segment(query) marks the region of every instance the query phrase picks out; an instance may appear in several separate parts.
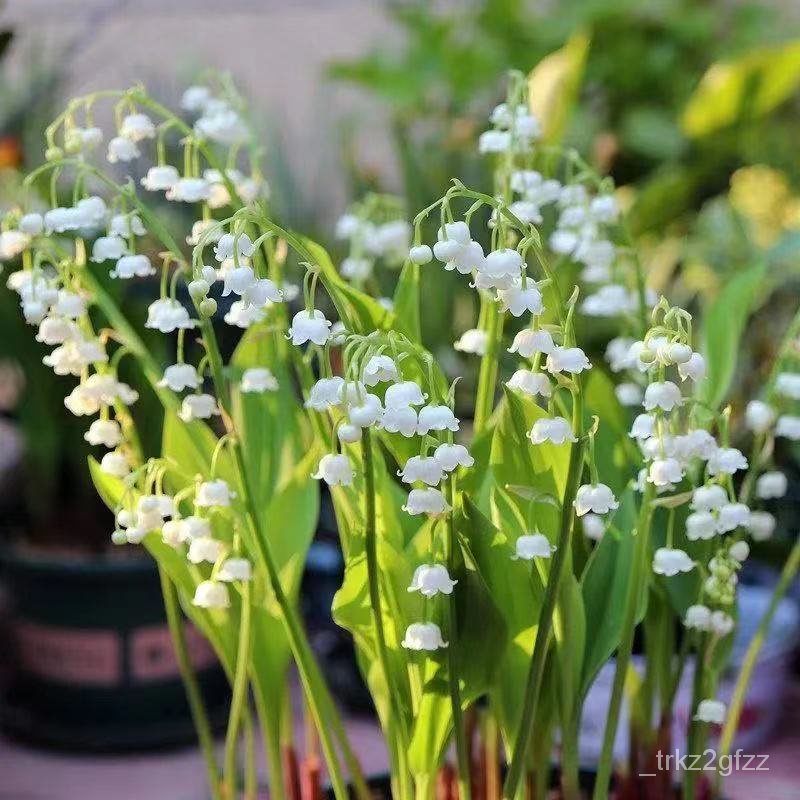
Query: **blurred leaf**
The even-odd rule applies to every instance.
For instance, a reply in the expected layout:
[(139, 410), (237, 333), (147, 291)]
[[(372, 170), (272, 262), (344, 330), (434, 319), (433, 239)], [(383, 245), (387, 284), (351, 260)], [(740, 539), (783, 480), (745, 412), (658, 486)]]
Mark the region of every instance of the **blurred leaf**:
[(537, 117), (541, 124), (543, 141), (551, 144), (560, 141), (563, 135), (570, 115), (577, 98), (591, 40), (584, 33), (574, 33), (562, 48), (547, 56), (538, 63), (529, 74), (528, 81), (529, 101), (532, 113)]
[(666, 110), (655, 107), (634, 107), (625, 113), (621, 121), (620, 137), (624, 148), (652, 159), (660, 161), (671, 160), (680, 156), (685, 146), (685, 139), (673, 118)]
[(408, 261), (403, 268), (394, 293), (394, 310), (396, 317), (395, 328), (405, 334), (408, 338), (417, 343), (421, 343), (420, 308), (420, 267)]
[(736, 60), (722, 61), (713, 64), (702, 77), (699, 85), (685, 107), (682, 118), (682, 127), (686, 134), (695, 138), (702, 137), (742, 120), (754, 118), (768, 113), (794, 94), (800, 84), (800, 40), (795, 40), (783, 45), (755, 50)]

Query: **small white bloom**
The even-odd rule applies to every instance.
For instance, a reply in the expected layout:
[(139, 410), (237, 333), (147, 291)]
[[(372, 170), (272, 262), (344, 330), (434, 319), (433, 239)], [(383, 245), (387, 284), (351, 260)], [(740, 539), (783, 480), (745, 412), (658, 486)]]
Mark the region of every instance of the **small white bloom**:
[(407, 592), (419, 591), (425, 597), (432, 597), (439, 593), (450, 595), (458, 581), (451, 579), (445, 566), (438, 564), (423, 564), (416, 568)]
[(717, 526), (719, 532), (724, 533), (732, 531), (741, 526), (747, 526), (749, 522), (751, 514), (750, 510), (748, 506), (740, 503), (726, 503), (719, 508), (718, 513)]
[(707, 606), (700, 604), (696, 604), (687, 608), (683, 622), (684, 626), (688, 629), (707, 631), (711, 629), (711, 622), (712, 612)]
[(606, 529), (606, 525), (602, 517), (596, 514), (590, 513), (586, 513), (581, 519), (583, 533), (586, 537), (595, 541), (599, 541), (602, 537)]
[(17, 230), (8, 230), (0, 232), (0, 261), (12, 259), (19, 255), (27, 248), (30, 243), (30, 237), (26, 234)]
[(510, 131), (489, 130), (484, 132), (479, 136), (478, 145), (478, 152), (481, 154), (497, 154), (504, 153), (509, 150), (512, 142)]
[(152, 265), (148, 256), (141, 254), (134, 254), (132, 255), (124, 255), (118, 259), (115, 266), (110, 272), (110, 276), (123, 280), (127, 280), (136, 277), (148, 277), (156, 274), (156, 270)]
[(236, 301), (231, 304), (229, 311), (224, 315), (224, 321), (229, 325), (245, 329), (254, 324), (264, 321), (265, 317), (265, 311), (252, 305), (247, 305), (242, 301)]
[(509, 248), (490, 252), (481, 263), (475, 265), (481, 279), (480, 288), (496, 288), (500, 290), (508, 290), (519, 284), (524, 263), (519, 251)]
[(195, 389), (200, 385), (201, 380), (194, 366), (190, 364), (174, 364), (166, 368), (163, 376), (158, 382), (157, 386), (169, 388), (176, 393), (188, 388)]
[(89, 429), (84, 435), (84, 439), (90, 444), (94, 446), (102, 445), (109, 448), (113, 448), (120, 444), (122, 440), (122, 434), (119, 424), (114, 420), (109, 420), (99, 419), (92, 422)]
[(708, 460), (707, 467), (709, 475), (714, 476), (721, 474), (732, 475), (737, 471), (747, 469), (748, 463), (744, 455), (737, 448), (718, 448), (711, 456)]
[(210, 90), (207, 86), (197, 85), (188, 87), (183, 94), (180, 103), (182, 109), (189, 112), (198, 112), (203, 110), (212, 98)]
[(488, 346), (488, 332), (476, 328), (465, 331), (454, 344), (454, 349), (460, 352), (482, 356), (486, 354)]
[(91, 260), (97, 264), (106, 260), (117, 260), (127, 253), (127, 243), (122, 237), (115, 235), (100, 237), (93, 244)]
[(255, 275), (252, 267), (245, 265), (241, 265), (224, 271), (222, 296), (227, 297), (232, 292), (240, 296), (244, 295), (247, 290), (252, 286), (255, 281)]
[(538, 330), (525, 329), (517, 333), (508, 352), (513, 353), (517, 353), (524, 358), (531, 358), (537, 353), (551, 354), (555, 347), (551, 334), (547, 331), (542, 329)]
[(717, 526), (717, 520), (711, 512), (707, 511), (697, 511), (688, 515), (686, 521), (686, 531), (687, 539), (691, 541), (704, 540), (712, 539), (719, 532)]
[[(337, 429), (337, 436), (341, 442), (351, 444), (360, 441), (362, 437), (362, 429), (358, 426), (347, 423), (339, 425)], [(416, 421), (413, 426), (416, 427)]]
[(631, 382), (627, 382), (619, 384), (615, 388), (615, 396), (620, 404), (627, 407), (637, 407), (641, 405), (643, 398), (643, 393), (642, 388), (638, 384)]
[(746, 526), (754, 541), (758, 542), (768, 540), (773, 536), (776, 526), (776, 520), (774, 516), (768, 512), (762, 511), (754, 511), (750, 513)]
[(579, 374), (583, 371), (591, 368), (591, 364), (582, 349), (577, 347), (556, 347), (547, 355), (546, 368), (551, 374), (555, 374), (563, 372), (568, 372), (572, 374)]
[(145, 177), (140, 182), (143, 188), (149, 191), (167, 191), (176, 185), (180, 179), (180, 175), (178, 171), (174, 166), (168, 165), (150, 167)]
[(441, 464), (435, 457), (413, 456), (407, 461), (402, 470), (399, 470), (397, 474), (401, 477), (402, 481), (409, 484), (419, 481), (431, 486), (438, 486), (444, 476), (444, 470)]
[(167, 189), (165, 196), (168, 201), (194, 203), (208, 200), (210, 196), (211, 190), (210, 184), (204, 179), (200, 178), (180, 178), (177, 182)]
[(424, 265), (432, 261), (433, 255), (431, 248), (427, 245), (418, 245), (411, 248), (409, 252), (409, 260), (413, 263), (419, 265)]
[(623, 337), (618, 337), (609, 341), (605, 351), (605, 358), (612, 372), (619, 372), (633, 367), (634, 365), (630, 357), (630, 348), (634, 344), (634, 340)]
[(229, 608), (230, 604), (230, 600), (227, 586), (223, 583), (209, 580), (201, 582), (197, 587), (193, 601), (194, 605), (202, 608), (219, 609)]
[(140, 217), (132, 212), (125, 214), (116, 214), (112, 216), (109, 225), (109, 235), (121, 237), (126, 240), (131, 234), (137, 236), (144, 236), (147, 231)]
[(448, 643), (443, 640), (441, 632), (438, 626), (433, 623), (414, 623), (408, 626), (403, 640), (401, 644), (406, 649), (417, 651), (434, 651), (438, 649), (447, 647)]
[(528, 279), (526, 288), (522, 288), (521, 284), (507, 289), (500, 289), (497, 294), (503, 312), (508, 312), (515, 317), (519, 317), (528, 312), (535, 316), (540, 315), (544, 309), (541, 293), (534, 281)]
[(785, 474), (778, 471), (764, 472), (757, 480), (756, 485), (756, 494), (759, 499), (775, 499), (785, 496), (788, 486), (788, 482)]
[(39, 213), (34, 212), (23, 215), (20, 220), (18, 226), (21, 232), (30, 236), (36, 236), (42, 233), (44, 226), (44, 217)]
[(724, 488), (715, 484), (710, 485), (700, 486), (694, 490), (690, 507), (695, 511), (714, 511), (719, 509), (728, 502), (728, 497)]
[(35, 338), (38, 341), (50, 346), (60, 345), (73, 338), (80, 335), (78, 330), (73, 322), (59, 317), (46, 317), (40, 322), (38, 332)]
[(135, 142), (125, 137), (118, 136), (113, 138), (109, 141), (107, 153), (107, 159), (109, 163), (128, 162), (140, 157), (140, 152)]
[(424, 435), (431, 431), (439, 431), (448, 430), (454, 432), (458, 431), (460, 426), (460, 422), (449, 407), (444, 405), (427, 405), (419, 410), (417, 433), (420, 435)]
[(119, 451), (112, 451), (103, 455), (100, 463), (100, 467), (103, 472), (113, 477), (122, 479), (128, 476), (131, 471), (130, 466), (127, 459), (123, 453)]
[(399, 377), (399, 373), (397, 367), (392, 358), (386, 355), (376, 355), (371, 357), (364, 367), (363, 371), (362, 380), (366, 386), (372, 387), (381, 382), (397, 381)]
[(401, 508), (411, 515), (427, 514), (431, 516), (439, 516), (444, 514), (451, 510), (440, 490), (433, 488), (426, 488), (422, 489), (412, 489), (409, 494), (405, 505)]
[(230, 489), (226, 481), (218, 478), (217, 480), (207, 481), (200, 484), (197, 490), (195, 502), (198, 507), (222, 507), (229, 506), (232, 498), (236, 496)]
[(619, 504), (610, 488), (603, 483), (582, 485), (577, 490), (575, 499), (573, 503), (577, 515), (582, 516), (590, 512), (597, 514), (605, 514), (618, 508)]
[(208, 394), (192, 394), (184, 397), (178, 416), (185, 422), (188, 423), (196, 419), (208, 419), (215, 415), (219, 415), (220, 412), (214, 397)]
[(629, 436), (638, 440), (641, 442), (654, 436), (655, 432), (656, 420), (654, 416), (650, 414), (639, 414), (633, 422)]
[(320, 346), (324, 345), (330, 336), (331, 323), (319, 309), (311, 312), (304, 310), (295, 314), (288, 332), (293, 345), (301, 345), (310, 341)]
[(694, 429), (689, 431), (685, 435), (674, 436), (674, 444), (675, 456), (683, 461), (687, 461), (696, 458), (704, 460), (709, 460), (719, 448), (715, 439), (708, 431), (701, 429)]
[(394, 384), (387, 388), (384, 401), (386, 408), (400, 408), (406, 406), (423, 405), (427, 397), (418, 384), (412, 381), (405, 381)]
[(475, 462), (466, 447), (462, 445), (443, 443), (436, 448), (433, 457), (442, 467), (447, 472), (451, 472), (460, 466), (468, 468), (473, 466)]
[(725, 704), (720, 701), (712, 699), (704, 699), (698, 704), (697, 711), (693, 718), (698, 721), (711, 724), (722, 725), (725, 720), (727, 710)]
[(670, 577), (682, 572), (689, 572), (694, 568), (695, 563), (685, 551), (678, 549), (672, 549), (663, 547), (657, 549), (654, 555), (653, 566), (654, 573)]
[(84, 297), (75, 293), (64, 290), (59, 290), (57, 300), (53, 307), (53, 311), (56, 315), (64, 317), (68, 319), (76, 319), (84, 314), (86, 310), (86, 301)]
[(747, 427), (755, 433), (759, 434), (764, 433), (770, 429), (774, 423), (777, 415), (774, 409), (765, 402), (757, 400), (753, 400), (748, 403), (745, 413), (745, 419)]
[(154, 138), (156, 133), (154, 122), (146, 114), (140, 113), (132, 113), (123, 118), (120, 128), (120, 136), (124, 137), (134, 142), (149, 138)]
[(388, 433), (399, 433), (408, 438), (417, 434), (418, 416), (416, 410), (410, 406), (403, 406), (395, 408), (386, 408), (384, 411), (378, 424), (380, 428), (384, 430)]
[(645, 391), (645, 395), (643, 405), (645, 410), (649, 411), (659, 408), (665, 411), (670, 411), (681, 404), (682, 400), (680, 389), (673, 383), (669, 381), (663, 382), (655, 382), (648, 385)]
[(269, 368), (251, 368), (244, 371), (240, 386), (241, 391), (247, 393), (262, 393), (268, 391), (275, 391), (279, 388), (277, 380)]
[(324, 411), (333, 406), (337, 405), (341, 402), (344, 383), (343, 377), (335, 376), (334, 377), (321, 379), (314, 384), (310, 390), (308, 399), (305, 403), (305, 407), (318, 411)]
[(778, 418), (774, 434), (778, 437), (783, 437), (795, 441), (800, 440), (800, 416), (783, 415)]
[(217, 574), (218, 580), (225, 582), (244, 581), (248, 581), (252, 580), (252, 564), (248, 559), (232, 557), (226, 559), (222, 564)]
[(384, 414), (384, 410), (380, 402), (380, 398), (373, 394), (368, 393), (363, 395), (363, 399), (348, 407), (348, 416), (350, 423), (362, 428), (367, 428), (373, 426), (381, 420)]
[(674, 458), (666, 458), (662, 459), (655, 459), (651, 464), (648, 471), (648, 481), (658, 487), (671, 487), (680, 482), (683, 476), (683, 472), (680, 463)]
[(144, 327), (158, 330), (163, 333), (169, 333), (178, 329), (192, 329), (196, 323), (190, 319), (188, 312), (178, 301), (168, 298), (162, 298), (151, 304), (148, 309), (148, 317)]
[(370, 259), (366, 258), (351, 257), (344, 258), (341, 264), (340, 271), (342, 277), (352, 281), (363, 281), (370, 277), (373, 271), (374, 262)]
[(732, 558), (740, 563), (746, 561), (750, 553), (750, 548), (747, 542), (743, 540), (732, 543), (728, 552), (731, 558)]
[(210, 537), (200, 537), (200, 538), (191, 539), (187, 556), (188, 560), (194, 564), (199, 564), (204, 562), (215, 563), (223, 553), (225, 548), (223, 543)]
[(552, 396), (552, 390), (550, 381), (544, 373), (523, 369), (515, 371), (507, 383), (510, 388), (516, 389), (532, 397), (539, 395), (546, 398)]
[(519, 537), (516, 541), (514, 559), (531, 560), (535, 558), (550, 558), (552, 554), (556, 549), (543, 534), (538, 533), (536, 534), (526, 534)]
[(546, 442), (551, 442), (556, 445), (578, 441), (573, 433), (570, 423), (563, 417), (558, 416), (551, 418), (541, 418), (535, 421), (531, 430), (528, 434), (528, 436), (533, 444), (542, 444)]
[(355, 474), (348, 456), (341, 454), (325, 454), (321, 459), (319, 463), (317, 472), (311, 476), (316, 479), (322, 479), (329, 485), (333, 486), (342, 485), (347, 486), (351, 485)]
[(794, 373), (781, 373), (776, 377), (775, 388), (776, 392), (781, 395), (796, 400), (800, 400), (800, 374)]

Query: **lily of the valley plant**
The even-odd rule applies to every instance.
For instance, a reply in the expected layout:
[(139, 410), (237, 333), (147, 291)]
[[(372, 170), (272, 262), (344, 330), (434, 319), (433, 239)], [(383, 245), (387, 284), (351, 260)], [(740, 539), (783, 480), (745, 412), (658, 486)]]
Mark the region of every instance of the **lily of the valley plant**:
[[(319, 480), (332, 494), (346, 570), (332, 613), (350, 632), (386, 738), (394, 798), (429, 798), (454, 774), (460, 797), (545, 795), (555, 752), (564, 797), (579, 798), (579, 733), (582, 704), (602, 665), (615, 656), (615, 672), (594, 791), (597, 800), (608, 796), (612, 778), (632, 796), (669, 796), (671, 775), (637, 778), (669, 736), (677, 684), (690, 664), (694, 677), (688, 750), (701, 753), (711, 729), (723, 725), (719, 750), (730, 749), (754, 652), (728, 709), (715, 696), (736, 624), (736, 579), (752, 541), (771, 537), (776, 522), (765, 506), (786, 492), (786, 478), (771, 463), (775, 438), (800, 439), (800, 417), (791, 415), (800, 393), (793, 324), (764, 392), (743, 410), (722, 408), (737, 349), (729, 319), (710, 313), (701, 335), (688, 312), (652, 295), (611, 186), (572, 152), (542, 143), (521, 76), (511, 75), (507, 102), (496, 108), (478, 146), (493, 161), (493, 186), (470, 188), (455, 179), (446, 194), (407, 223), (396, 203), (377, 195), (356, 206), (337, 226), (350, 251), (338, 270), (322, 247), (274, 221), (242, 103), (229, 85), (191, 87), (176, 115), (139, 88), (75, 98), (47, 131), (47, 163), (27, 179), (32, 194), (4, 219), (0, 252), (14, 267), (7, 279), (39, 341), (52, 349), (43, 360), (65, 378), (67, 410), (87, 419), (86, 440), (98, 450), (89, 466), (98, 490), (116, 515), (113, 543), (145, 546), (158, 564), (169, 622), (215, 798), (255, 797), (254, 717), (263, 728), (272, 796), (296, 796), (286, 669), (294, 663), (336, 798), (370, 796), (358, 760), (306, 636), (296, 603), (305, 554), (317, 522)], [(474, 291), (477, 318), (455, 344), (458, 360), (428, 351), (420, 336), (420, 299), (429, 270), (455, 270)], [(230, 679), (233, 699), (221, 766), (183, 637), (181, 609), (209, 639)], [(164, 408), (161, 450), (146, 453), (138, 432), (157, 421), (137, 418), (137, 397), (153, 391)], [(122, 313), (119, 288), (140, 281), (153, 293), (146, 320)], [(626, 691), (631, 729), (629, 765), (613, 764), (613, 747)], [(374, 269), (402, 265), (392, 298), (381, 297)], [(188, 230), (179, 231), (163, 218), (164, 200), (190, 208)], [(475, 360), (474, 396), (443, 366)], [(92, 123), (95, 106), (113, 104), (117, 129), (103, 132)], [(630, 679), (636, 627), (644, 631), (644, 674)], [(162, 364), (148, 347), (153, 331), (164, 335), (168, 357)], [(225, 328), (242, 332), (230, 358), (218, 338)], [(616, 331), (601, 359), (586, 354), (610, 328)], [(800, 557), (795, 547), (775, 599), (785, 590)], [(692, 772), (682, 776), (687, 799), (700, 792)], [(41, 214), (33, 187), (42, 187), (51, 205)], [(180, 166), (166, 160), (177, 147), (183, 154)]]

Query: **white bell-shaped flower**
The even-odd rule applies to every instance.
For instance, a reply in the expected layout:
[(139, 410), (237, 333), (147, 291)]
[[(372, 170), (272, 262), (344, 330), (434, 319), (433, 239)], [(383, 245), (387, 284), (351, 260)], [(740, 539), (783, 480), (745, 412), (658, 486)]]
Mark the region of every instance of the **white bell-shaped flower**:
[(538, 395), (547, 398), (552, 395), (552, 389), (549, 378), (544, 373), (531, 371), (526, 369), (521, 369), (515, 371), (509, 380), (506, 385), (511, 388), (521, 391), (525, 394), (535, 398)]
[(320, 310), (315, 309), (311, 312), (303, 310), (295, 314), (288, 332), (293, 345), (301, 345), (310, 341), (320, 346), (324, 345), (328, 339), (330, 334), (331, 323)]
[(584, 535), (588, 538), (595, 541), (599, 541), (605, 532), (606, 528), (606, 524), (602, 517), (593, 513), (587, 513), (581, 518), (582, 530)]
[(605, 514), (612, 510), (616, 510), (619, 505), (610, 487), (602, 483), (581, 485), (577, 490), (574, 502), (575, 511), (578, 516), (582, 516), (590, 512), (597, 514)]
[(648, 471), (648, 481), (657, 487), (663, 488), (672, 487), (681, 481), (683, 476), (683, 471), (679, 461), (674, 458), (653, 459)]
[(448, 430), (454, 432), (458, 431), (460, 426), (460, 422), (449, 407), (444, 405), (427, 405), (419, 410), (418, 418), (417, 433), (420, 435), (424, 435), (431, 431), (441, 431)]
[(106, 260), (117, 260), (127, 253), (127, 243), (122, 237), (115, 235), (108, 235), (110, 236), (100, 237), (93, 243), (91, 260), (95, 263), (100, 263)]
[(383, 418), (384, 410), (379, 399), (376, 395), (369, 393), (365, 393), (361, 400), (348, 407), (348, 418), (350, 423), (362, 428), (369, 428), (378, 423)]
[(682, 380), (690, 379), (696, 383), (702, 380), (707, 375), (707, 367), (704, 357), (699, 353), (694, 352), (687, 361), (678, 364), (678, 373)]
[(269, 368), (251, 368), (244, 371), (240, 386), (241, 391), (245, 393), (263, 393), (269, 391), (277, 391), (279, 387), (277, 380)]
[(746, 470), (748, 466), (748, 462), (744, 455), (737, 448), (718, 448), (711, 456), (708, 460), (707, 465), (708, 475), (715, 476), (720, 474), (731, 475), (740, 470)]
[(163, 333), (169, 333), (179, 329), (192, 329), (195, 325), (195, 321), (191, 320), (187, 311), (178, 301), (168, 298), (162, 298), (151, 304), (148, 309), (148, 317), (144, 327), (158, 330)]
[(768, 540), (773, 536), (776, 526), (776, 518), (768, 512), (762, 511), (754, 511), (750, 513), (749, 518), (746, 524), (753, 540), (757, 542)]
[(217, 261), (222, 262), (228, 259), (233, 259), (235, 253), (238, 259), (249, 259), (254, 253), (254, 247), (252, 241), (245, 232), (237, 236), (229, 233), (221, 234), (214, 248), (214, 253)]
[(717, 525), (717, 520), (711, 512), (707, 511), (696, 511), (688, 515), (686, 521), (686, 535), (688, 540), (692, 541), (712, 539), (719, 531)]
[(221, 541), (208, 537), (194, 538), (190, 542), (187, 557), (190, 562), (194, 564), (198, 564), (206, 562), (214, 564), (223, 553), (225, 548)]
[(120, 444), (122, 440), (122, 433), (119, 425), (115, 420), (99, 419), (92, 422), (89, 429), (84, 435), (84, 439), (90, 444), (94, 446), (102, 445), (108, 448), (113, 448)]
[(528, 435), (533, 444), (541, 444), (548, 442), (559, 445), (568, 442), (575, 442), (577, 440), (573, 433), (570, 423), (563, 417), (558, 416), (551, 418), (541, 418), (536, 421)]
[(651, 411), (658, 408), (666, 411), (670, 411), (682, 403), (682, 396), (680, 390), (675, 384), (670, 381), (663, 382), (655, 382), (648, 385), (645, 391), (645, 395), (643, 405), (646, 411)]
[(604, 356), (612, 372), (616, 373), (634, 367), (630, 357), (630, 349), (632, 344), (634, 344), (634, 340), (624, 337), (618, 337), (611, 340), (607, 345)]
[(475, 461), (465, 446), (456, 444), (443, 443), (436, 448), (433, 457), (442, 467), (448, 473), (453, 471), (459, 466), (467, 468), (472, 467)]
[(188, 388), (195, 389), (199, 387), (201, 379), (193, 365), (183, 363), (168, 366), (165, 370), (163, 376), (158, 382), (158, 386), (168, 388), (175, 392), (179, 392)]
[(683, 622), (684, 626), (688, 629), (703, 631), (710, 631), (712, 611), (706, 606), (701, 604), (697, 604), (688, 607), (685, 614)]
[(694, 489), (690, 506), (693, 511), (715, 511), (719, 509), (728, 502), (728, 498), (727, 493), (723, 487), (715, 484), (701, 486)]
[(451, 510), (440, 490), (433, 488), (426, 488), (424, 489), (412, 489), (409, 494), (406, 502), (401, 508), (411, 515), (427, 514), (431, 516), (439, 516), (444, 514)]
[(372, 387), (381, 382), (397, 381), (399, 377), (398, 368), (390, 356), (380, 354), (371, 357), (364, 367), (362, 377), (363, 383), (367, 386)]
[(343, 278), (352, 281), (364, 281), (372, 275), (374, 263), (370, 258), (360, 258), (351, 256), (344, 259), (340, 266), (340, 272)]
[(309, 392), (309, 396), (305, 403), (305, 407), (318, 411), (325, 411), (341, 402), (344, 383), (344, 379), (338, 376), (321, 379), (314, 384)]
[(200, 583), (196, 589), (193, 604), (198, 607), (212, 609), (225, 609), (230, 607), (230, 600), (227, 586), (221, 582), (209, 580)]
[(403, 640), (401, 644), (404, 648), (415, 651), (434, 651), (448, 646), (448, 643), (443, 640), (440, 628), (435, 623), (414, 623), (408, 626)]
[(431, 486), (438, 486), (444, 476), (444, 470), (441, 464), (435, 457), (414, 456), (408, 459), (402, 470), (399, 470), (397, 474), (401, 477), (402, 481), (410, 484), (419, 481)]
[(175, 202), (182, 202), (193, 203), (205, 201), (209, 199), (211, 191), (210, 184), (205, 179), (199, 178), (187, 178), (183, 177), (166, 191), (165, 196), (167, 200)]
[(547, 355), (546, 368), (551, 374), (557, 374), (563, 372), (568, 372), (572, 374), (579, 374), (583, 371), (591, 368), (591, 364), (582, 349), (577, 347), (561, 347), (557, 346)]
[(465, 331), (457, 341), (453, 345), (456, 351), (482, 356), (486, 354), (488, 347), (488, 332), (475, 328)]
[(775, 410), (765, 402), (757, 400), (753, 400), (748, 403), (745, 413), (745, 421), (748, 429), (757, 434), (761, 434), (767, 432), (775, 422), (777, 415)]
[(217, 580), (225, 582), (244, 581), (248, 581), (252, 580), (252, 564), (248, 559), (244, 558), (231, 557), (226, 559), (222, 564), (217, 574)]
[(355, 443), (361, 440), (362, 436), (362, 429), (355, 425), (349, 423), (345, 423), (338, 426), (337, 431), (337, 436), (340, 442), (351, 444)]
[(152, 265), (148, 256), (141, 254), (123, 255), (118, 259), (114, 267), (109, 273), (111, 277), (126, 280), (136, 277), (146, 277), (155, 275), (157, 271)]
[(775, 383), (775, 389), (777, 393), (785, 397), (796, 400), (800, 400), (800, 374), (796, 373), (780, 373), (777, 377)]
[(222, 296), (224, 297), (234, 293), (241, 296), (250, 288), (255, 281), (255, 276), (253, 268), (248, 265), (241, 265), (225, 271), (223, 278), (223, 287)]
[(136, 142), (146, 139), (154, 138), (156, 134), (155, 126), (152, 120), (144, 113), (133, 113), (125, 116), (122, 121), (120, 127), (119, 134), (124, 137), (132, 141)]
[(20, 219), (18, 225), (20, 231), (28, 236), (36, 236), (42, 233), (44, 226), (44, 219), (41, 213), (34, 212), (23, 215)]
[(784, 497), (788, 488), (788, 482), (785, 474), (779, 471), (770, 471), (762, 474), (756, 481), (756, 494), (759, 499), (774, 499)]
[(700, 701), (693, 719), (701, 722), (718, 725), (722, 725), (725, 721), (727, 710), (723, 702), (713, 699), (705, 699)]
[(424, 265), (430, 262), (433, 257), (433, 253), (431, 249), (428, 245), (417, 245), (410, 248), (408, 257), (411, 262), (418, 265)]
[(641, 442), (654, 436), (656, 427), (656, 417), (650, 414), (639, 414), (633, 422), (629, 436), (638, 440)]
[(348, 456), (343, 454), (324, 454), (321, 459), (318, 466), (317, 472), (312, 475), (313, 478), (324, 480), (329, 486), (336, 486), (340, 485), (347, 486), (351, 485), (355, 474)]
[(184, 422), (188, 423), (196, 419), (208, 419), (215, 415), (219, 415), (220, 412), (214, 397), (208, 394), (194, 394), (188, 395), (184, 398), (178, 415)]
[(122, 136), (112, 137), (108, 144), (107, 153), (107, 161), (112, 164), (121, 162), (124, 163), (132, 161), (140, 156), (140, 152), (135, 142)]
[(119, 479), (123, 479), (129, 475), (131, 471), (130, 465), (124, 453), (115, 450), (104, 454), (101, 460), (100, 465), (101, 470), (106, 474)]
[(145, 177), (140, 182), (143, 188), (148, 191), (167, 191), (177, 184), (180, 179), (180, 175), (178, 171), (174, 166), (168, 165), (150, 167)]
[(743, 540), (732, 543), (728, 551), (729, 556), (740, 563), (746, 561), (750, 554), (750, 548), (747, 542)]
[(498, 299), (501, 303), (501, 311), (510, 313), (513, 317), (520, 317), (527, 312), (535, 316), (540, 315), (544, 309), (541, 293), (534, 281), (528, 280), (525, 289), (521, 285), (497, 291)]
[(439, 564), (424, 564), (417, 567), (413, 575), (411, 583), (408, 588), (408, 592), (418, 591), (425, 597), (433, 597), (439, 593), (450, 595), (458, 581), (451, 579), (446, 567)]
[(81, 335), (74, 322), (63, 318), (55, 317), (46, 317), (40, 321), (38, 332), (35, 339), (40, 342), (50, 346), (59, 345)]
[(717, 526), (718, 531), (722, 533), (730, 532), (739, 527), (747, 526), (750, 520), (751, 512), (747, 505), (740, 503), (726, 503), (720, 507), (718, 511)]
[(247, 287), (242, 295), (242, 302), (245, 306), (259, 308), (257, 309), (267, 308), (272, 304), (284, 301), (284, 292), (271, 280), (267, 278), (261, 278), (255, 280)]
[(472, 242), (471, 234), (468, 225), (463, 220), (450, 223), (446, 223), (444, 227), (439, 230), (437, 236), (438, 240), (433, 249), (433, 253), (437, 259), (446, 263), (451, 261)]
[(661, 547), (656, 550), (653, 561), (653, 571), (658, 574), (670, 577), (683, 572), (690, 572), (696, 564), (684, 550)]
[(135, 236), (144, 236), (147, 232), (145, 227), (140, 217), (134, 213), (129, 213), (125, 214), (116, 214), (111, 217), (109, 224), (109, 235), (121, 237), (126, 240), (131, 234)]
[(477, 265), (480, 288), (495, 288), (499, 290), (509, 290), (520, 282), (524, 262), (519, 252), (510, 248), (490, 252), (481, 264)]
[(550, 558), (556, 549), (543, 534), (537, 533), (535, 534), (526, 534), (518, 537), (515, 547), (515, 552), (512, 558), (529, 561), (535, 558)]
[(786, 438), (792, 441), (796, 441), (800, 440), (800, 417), (789, 415), (781, 415), (777, 421), (775, 432), (775, 436)]
[(52, 309), (55, 315), (74, 320), (86, 313), (86, 299), (82, 296), (76, 293), (64, 290), (58, 290), (57, 300)]
[(230, 506), (232, 498), (236, 496), (235, 492), (232, 492), (226, 481), (219, 479), (204, 482), (199, 485), (196, 494), (195, 502), (198, 507), (225, 507)]
[(547, 331), (543, 329), (537, 330), (524, 329), (516, 334), (510, 348), (508, 348), (508, 352), (513, 353), (517, 353), (524, 358), (530, 358), (538, 353), (549, 354), (554, 350), (555, 346), (551, 334)]
[(416, 382), (410, 381), (404, 381), (392, 385), (387, 388), (385, 395), (384, 403), (387, 409), (391, 408), (393, 409), (424, 404), (427, 396)]

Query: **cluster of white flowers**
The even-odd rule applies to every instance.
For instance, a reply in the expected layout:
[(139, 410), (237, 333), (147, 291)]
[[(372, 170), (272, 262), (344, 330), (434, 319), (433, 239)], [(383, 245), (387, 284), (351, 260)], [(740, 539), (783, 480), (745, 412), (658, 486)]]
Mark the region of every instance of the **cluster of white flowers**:
[(539, 121), (524, 103), (513, 105), (502, 103), (495, 107), (491, 114), (490, 121), (493, 127), (480, 135), (478, 143), (478, 149), (481, 154), (503, 154), (507, 153), (522, 154), (530, 151), (532, 145), (541, 137), (541, 127)]

